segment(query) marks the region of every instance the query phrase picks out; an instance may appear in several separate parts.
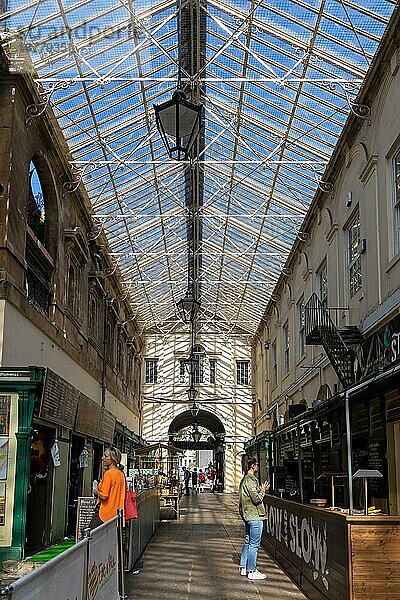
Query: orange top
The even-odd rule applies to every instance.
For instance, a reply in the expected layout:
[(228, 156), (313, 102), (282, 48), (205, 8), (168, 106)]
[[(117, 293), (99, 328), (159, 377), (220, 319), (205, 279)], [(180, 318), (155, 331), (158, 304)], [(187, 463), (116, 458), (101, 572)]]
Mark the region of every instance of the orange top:
[(105, 471), (103, 477), (98, 486), (98, 490), (102, 496), (107, 496), (106, 500), (100, 501), (99, 517), (104, 523), (117, 515), (117, 510), (124, 507), (124, 503), (126, 487), (126, 482), (124, 473), (117, 468), (112, 468)]

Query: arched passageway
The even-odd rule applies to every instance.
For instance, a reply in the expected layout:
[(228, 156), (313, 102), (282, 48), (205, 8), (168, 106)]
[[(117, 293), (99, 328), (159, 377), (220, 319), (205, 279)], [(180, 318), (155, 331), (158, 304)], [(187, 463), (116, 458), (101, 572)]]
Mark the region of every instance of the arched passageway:
[(212, 461), (216, 471), (216, 479), (222, 492), (224, 488), (225, 478), (225, 428), (221, 420), (214, 414), (206, 410), (200, 410), (196, 417), (196, 422), (200, 429), (207, 430), (210, 435), (203, 434), (199, 441), (178, 438), (179, 433), (186, 428), (190, 427), (194, 422), (194, 418), (190, 410), (184, 410), (171, 421), (168, 432), (168, 436), (171, 443), (176, 447), (186, 450), (210, 450), (214, 453)]

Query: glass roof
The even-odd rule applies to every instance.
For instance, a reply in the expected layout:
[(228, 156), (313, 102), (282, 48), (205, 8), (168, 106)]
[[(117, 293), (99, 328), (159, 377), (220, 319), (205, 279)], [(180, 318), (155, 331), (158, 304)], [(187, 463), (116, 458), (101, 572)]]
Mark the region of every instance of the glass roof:
[[(205, 108), (204, 149), (195, 160), (203, 181), (200, 246), (201, 268), (195, 275), (201, 280), (200, 295), (204, 327), (218, 323), (229, 329), (254, 333), (296, 236), (301, 235), (301, 225), (350, 110), (357, 112), (356, 96), (394, 8), (396, 1), (366, 0), (358, 3), (346, 0), (224, 0), (181, 0), (180, 6), (205, 25), (193, 29), (199, 33), (184, 47), (188, 58), (195, 47), (201, 56), (192, 72), (181, 72), (184, 83), (199, 92)], [(112, 253), (144, 328), (174, 324), (177, 302), (186, 294), (188, 269), (187, 210), (185, 203), (185, 171), (189, 165), (169, 160), (156, 126), (153, 105), (170, 99), (177, 85), (180, 44), (177, 35), (179, 6), (175, 0), (9, 0), (0, 19), (1, 39), (14, 69), (24, 69), (32, 61), (43, 103), (36, 107), (36, 114), (51, 106), (72, 152), (70, 156), (77, 178), (87, 189), (98, 227), (106, 230)]]

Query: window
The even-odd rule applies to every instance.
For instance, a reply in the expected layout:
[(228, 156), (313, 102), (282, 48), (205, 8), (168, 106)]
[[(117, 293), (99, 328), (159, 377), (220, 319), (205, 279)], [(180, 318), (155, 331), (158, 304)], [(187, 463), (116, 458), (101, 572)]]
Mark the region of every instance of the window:
[(185, 364), (185, 359), (180, 359), (179, 362), (179, 383), (184, 384), (185, 382), (186, 377)]
[(237, 372), (236, 377), (237, 385), (249, 385), (249, 362), (247, 361), (237, 361)]
[(358, 210), (347, 230), (347, 259), (348, 263), (347, 265), (349, 281), (349, 293), (351, 298), (362, 288), (361, 256), (359, 251), (360, 235), (360, 218)]
[(29, 169), (29, 174), (30, 186), (28, 198), (27, 217), (28, 225), (42, 244), (45, 244), (45, 224), (46, 219), (44, 195), (41, 183), (35, 164), (31, 161)]
[(400, 148), (395, 155), (393, 159), (393, 228), (394, 253), (396, 254), (400, 252)]
[(216, 359), (210, 359), (209, 364), (209, 383), (211, 384), (215, 384), (216, 382), (216, 363), (217, 363)]
[(206, 354), (203, 346), (199, 345), (195, 345), (192, 350), (192, 354), (196, 360), (193, 366), (194, 371), (193, 372), (193, 384), (204, 384), (204, 363)]
[(79, 263), (73, 253), (70, 253), (69, 258), (68, 280), (67, 303), (69, 309), (71, 313), (77, 317), (79, 317), (81, 308), (81, 302), (80, 298), (81, 288), (81, 271)]
[(290, 367), (290, 349), (289, 330), (288, 323), (284, 324), (282, 332), (283, 336), (283, 370), (284, 374), (288, 374)]
[(274, 387), (277, 385), (277, 347), (276, 340), (272, 343), (271, 348), (271, 386)]
[(319, 298), (322, 303), (326, 306), (328, 301), (328, 292), (327, 269), (327, 265), (326, 260), (324, 260), (317, 272), (317, 293)]
[(305, 319), (304, 300), (303, 296), (296, 306), (296, 326), (298, 334), (297, 345), (297, 360), (303, 357), (305, 353)]
[(203, 384), (204, 382), (204, 356), (202, 355), (198, 355), (196, 356), (197, 360), (194, 366), (193, 378), (193, 382), (195, 385), (198, 384)]
[(132, 385), (132, 384), (134, 380), (134, 352), (131, 347), (130, 349), (129, 347), (127, 358), (127, 366), (126, 377), (126, 381), (128, 385)]
[(158, 359), (146, 359), (145, 362), (145, 383), (149, 383), (153, 384), (157, 383), (158, 379)]
[(96, 293), (92, 290), (89, 297), (89, 335), (95, 342), (99, 342), (99, 319), (100, 321), (99, 312), (99, 299)]

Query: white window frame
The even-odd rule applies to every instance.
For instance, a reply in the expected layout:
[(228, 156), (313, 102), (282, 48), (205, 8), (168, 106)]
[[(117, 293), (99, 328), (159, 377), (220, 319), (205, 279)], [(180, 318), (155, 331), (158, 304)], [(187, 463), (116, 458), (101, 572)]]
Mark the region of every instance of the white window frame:
[(361, 255), (359, 251), (359, 246), (361, 237), (360, 228), (360, 215), (358, 209), (353, 216), (347, 228), (346, 234), (347, 254), (348, 291), (350, 298), (353, 298), (362, 287)]
[(209, 359), (209, 382), (210, 384), (214, 384), (216, 383), (217, 371), (217, 360), (215, 359)]
[(249, 370), (250, 362), (248, 361), (236, 361), (236, 381), (237, 385), (242, 385), (246, 386), (250, 385), (250, 368)]
[(158, 382), (158, 359), (150, 358), (149, 359), (145, 359), (145, 383), (148, 384), (157, 384)]
[(392, 199), (393, 221), (393, 251), (395, 257), (400, 251), (400, 147), (392, 158)]
[(303, 295), (296, 305), (296, 328), (298, 333), (297, 342), (297, 361), (304, 357), (305, 353), (305, 314), (304, 297)]
[(185, 359), (181, 358), (179, 361), (178, 366), (179, 364), (179, 383), (181, 384), (185, 384), (186, 382), (186, 364)]
[(317, 282), (318, 296), (322, 304), (327, 305), (328, 299), (328, 291), (327, 268), (327, 263), (326, 259), (324, 259), (317, 271), (316, 275), (317, 277)]
[(276, 340), (274, 340), (271, 345), (271, 360), (270, 364), (271, 368), (271, 387), (274, 388), (277, 384), (278, 374), (277, 353), (277, 344)]
[(289, 373), (290, 367), (290, 342), (289, 325), (288, 321), (282, 326), (282, 338), (283, 360), (283, 374), (286, 375)]

